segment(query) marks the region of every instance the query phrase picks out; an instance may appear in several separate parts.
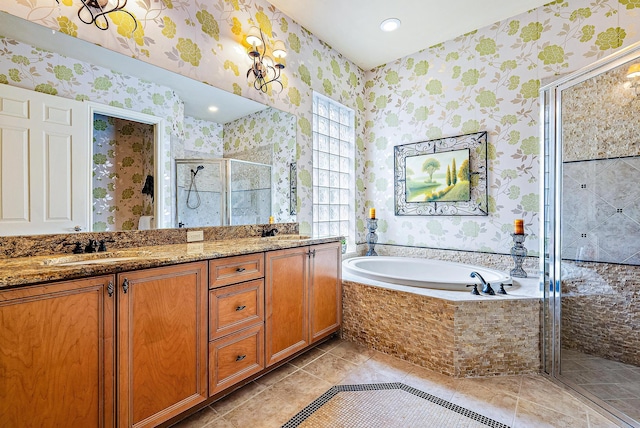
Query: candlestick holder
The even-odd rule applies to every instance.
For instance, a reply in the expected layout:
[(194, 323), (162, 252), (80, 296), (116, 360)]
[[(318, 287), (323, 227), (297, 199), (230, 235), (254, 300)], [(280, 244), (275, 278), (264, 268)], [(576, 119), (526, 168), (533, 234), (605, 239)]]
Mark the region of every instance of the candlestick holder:
[(525, 278), (527, 277), (527, 273), (522, 267), (523, 262), (528, 253), (526, 249), (523, 244), (527, 235), (528, 234), (512, 234), (514, 244), (511, 250), (511, 255), (514, 261), (515, 267), (510, 272), (511, 277)]
[(366, 237), (369, 248), (365, 256), (376, 256), (378, 255), (375, 250), (374, 247), (377, 242), (378, 237), (375, 232), (377, 228), (377, 219), (373, 218), (369, 218), (367, 221), (367, 225), (369, 232)]

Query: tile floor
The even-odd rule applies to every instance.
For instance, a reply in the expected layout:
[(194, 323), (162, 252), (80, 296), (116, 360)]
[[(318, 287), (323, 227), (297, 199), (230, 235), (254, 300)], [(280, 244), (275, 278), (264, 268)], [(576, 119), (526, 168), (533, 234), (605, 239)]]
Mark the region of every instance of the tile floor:
[(401, 382), (464, 407), (513, 427), (556, 427), (603, 428), (617, 426), (576, 399), (564, 390), (541, 376), (535, 375), (466, 379), (455, 379), (340, 339), (334, 339), (322, 344), (274, 371), (252, 382), (175, 425), (174, 428), (262, 428), (279, 427), (332, 386), (338, 384)]
[(606, 359), (572, 350), (562, 349), (562, 375), (572, 382), (581, 386), (594, 395), (602, 399), (631, 417), (640, 421), (640, 367)]

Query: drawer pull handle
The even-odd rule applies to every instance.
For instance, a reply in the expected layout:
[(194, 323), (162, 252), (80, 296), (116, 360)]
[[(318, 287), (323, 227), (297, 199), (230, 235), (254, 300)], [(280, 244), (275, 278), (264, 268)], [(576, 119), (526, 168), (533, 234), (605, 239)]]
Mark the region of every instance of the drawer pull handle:
[(237, 306), (236, 309), (236, 311), (241, 311), (245, 309), (246, 307), (246, 305), (240, 305), (242, 306)]
[(236, 272), (244, 272), (246, 269), (242, 267), (238, 268), (237, 267)]
[(246, 353), (245, 355), (241, 355), (237, 356), (236, 361), (237, 362), (244, 360), (246, 357)]

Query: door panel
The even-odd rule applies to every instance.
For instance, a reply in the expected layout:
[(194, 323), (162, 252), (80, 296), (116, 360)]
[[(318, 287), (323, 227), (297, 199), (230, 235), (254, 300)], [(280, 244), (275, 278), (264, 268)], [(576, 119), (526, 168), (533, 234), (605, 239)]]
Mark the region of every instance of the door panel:
[(89, 197), (90, 165), (87, 126), (89, 120), (87, 107), (81, 102), (6, 85), (0, 85), (0, 151), (2, 171), (0, 171), (0, 235), (59, 233), (71, 233), (76, 225), (87, 231), (89, 224), (90, 201)]

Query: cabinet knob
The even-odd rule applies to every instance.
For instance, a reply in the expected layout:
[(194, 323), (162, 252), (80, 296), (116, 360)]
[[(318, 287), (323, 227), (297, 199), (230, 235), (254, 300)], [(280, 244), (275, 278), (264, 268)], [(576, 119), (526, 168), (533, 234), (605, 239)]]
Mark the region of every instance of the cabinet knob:
[(126, 294), (128, 291), (129, 286), (129, 282), (128, 279), (125, 278), (122, 285), (123, 289), (123, 292)]
[(237, 306), (236, 309), (236, 311), (241, 311), (245, 309), (246, 307), (246, 305), (240, 305), (242, 306)]
[(234, 361), (238, 362), (244, 360), (246, 357), (246, 353), (245, 355), (241, 355), (237, 356), (236, 360)]
[(113, 281), (109, 281), (107, 288), (107, 290), (109, 297), (112, 297), (114, 293), (114, 288)]
[(246, 269), (242, 267), (238, 268), (237, 267), (236, 272), (244, 272)]

